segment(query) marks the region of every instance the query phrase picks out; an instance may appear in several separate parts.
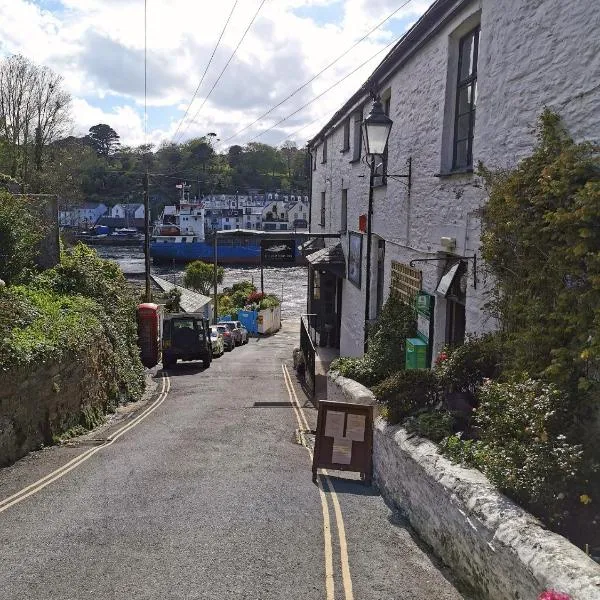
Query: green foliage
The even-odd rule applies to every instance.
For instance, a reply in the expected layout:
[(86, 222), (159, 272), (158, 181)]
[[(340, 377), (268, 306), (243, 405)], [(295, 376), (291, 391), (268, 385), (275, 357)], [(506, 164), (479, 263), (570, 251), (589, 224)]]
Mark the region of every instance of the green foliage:
[(474, 393), (485, 379), (495, 379), (501, 374), (504, 350), (500, 334), (488, 334), (481, 337), (471, 337), (462, 345), (452, 349), (446, 349), (441, 353), (436, 362), (434, 369), (442, 387), (449, 392), (467, 392)]
[[(210, 296), (214, 281), (214, 266), (210, 264), (198, 260), (190, 263), (186, 266), (183, 283), (185, 287), (192, 289), (206, 296)], [(224, 267), (217, 267), (217, 283), (222, 283), (224, 274)]]
[(406, 338), (414, 337), (416, 333), (416, 315), (413, 307), (405, 303), (394, 295), (390, 295), (383, 307), (377, 320), (371, 329), (369, 336), (368, 351), (364, 356), (357, 358), (339, 358), (332, 362), (331, 369), (337, 371), (343, 376), (353, 379), (368, 387), (372, 386), (381, 381), (394, 372), (404, 368)]
[(267, 309), (270, 308), (274, 308), (280, 305), (280, 301), (278, 297), (274, 295), (270, 294), (262, 298), (259, 304), (259, 310)]
[(538, 143), (533, 153), (510, 172), (496, 173), (480, 168), (489, 190), (489, 201), (485, 208), (483, 219), (482, 254), (497, 283), (497, 292), (490, 306), (502, 323), (510, 350), (508, 367), (516, 371), (523, 370), (574, 390), (590, 385), (586, 378), (590, 369), (596, 369), (600, 356), (600, 169), (599, 148), (589, 143), (576, 144), (566, 134), (557, 115), (545, 109), (538, 126)]
[(0, 278), (9, 284), (23, 280), (29, 270), (33, 269), (35, 265), (35, 260), (38, 254), (38, 245), (45, 235), (45, 228), (28, 205), (28, 200), (24, 197), (13, 196), (7, 192), (0, 191)]
[(234, 284), (231, 288), (225, 289), (223, 292), (230, 296), (231, 300), (233, 306), (243, 308), (248, 302), (248, 298), (252, 293), (256, 292), (256, 287), (249, 281), (243, 281)]
[(451, 435), (443, 439), (440, 443), (440, 448), (443, 454), (449, 458), (453, 462), (477, 468), (481, 468), (482, 461), (480, 455), (480, 449), (481, 443), (472, 439), (465, 440), (460, 433)]
[(434, 373), (427, 369), (410, 370), (398, 371), (373, 387), (373, 392), (378, 402), (385, 406), (388, 421), (392, 424), (401, 423), (406, 417), (439, 405), (439, 392), (438, 383)]
[[(70, 250), (63, 253), (60, 264), (38, 276), (32, 284), (40, 293), (49, 291), (60, 296), (69, 298), (79, 296), (92, 300), (96, 305), (90, 308), (89, 313), (97, 322), (113, 348), (112, 363), (106, 366), (113, 390), (113, 396), (118, 400), (136, 400), (142, 395), (144, 384), (144, 376), (137, 343), (136, 304), (135, 297), (118, 265), (111, 261), (100, 259), (94, 250), (80, 243)], [(78, 338), (90, 342), (89, 332), (86, 328), (74, 326), (70, 334), (65, 336), (65, 344), (69, 344), (71, 338)]]
[(178, 288), (174, 288), (169, 291), (167, 295), (167, 299), (165, 305), (165, 311), (171, 313), (176, 313), (181, 311), (181, 303), (180, 305), (181, 298), (181, 292)]
[(404, 426), (407, 430), (428, 438), (433, 441), (438, 443), (447, 438), (453, 433), (454, 419), (452, 415), (446, 411), (440, 410), (434, 410), (421, 413), (407, 419)]

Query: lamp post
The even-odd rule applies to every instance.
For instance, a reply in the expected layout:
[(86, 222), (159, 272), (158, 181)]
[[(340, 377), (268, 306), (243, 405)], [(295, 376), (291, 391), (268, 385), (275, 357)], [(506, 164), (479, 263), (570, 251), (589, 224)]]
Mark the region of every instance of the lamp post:
[(368, 326), (370, 318), (371, 274), (372, 224), (375, 167), (376, 157), (384, 154), (393, 122), (385, 113), (380, 100), (378, 96), (374, 96), (372, 106), (369, 114), (363, 123), (366, 158), (370, 168), (368, 209), (367, 220), (366, 279), (365, 315), (364, 334), (364, 352), (368, 350)]

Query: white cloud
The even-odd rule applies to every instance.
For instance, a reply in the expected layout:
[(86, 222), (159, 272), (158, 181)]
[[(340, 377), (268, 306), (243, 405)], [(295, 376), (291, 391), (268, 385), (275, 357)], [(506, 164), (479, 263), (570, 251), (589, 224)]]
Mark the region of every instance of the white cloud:
[[(46, 64), (64, 76), (66, 86), (73, 96), (73, 120), (80, 127), (105, 121), (116, 129), (126, 144), (142, 143), (144, 17), (142, 0), (62, 0), (63, 9), (52, 13), (28, 0), (0, 0), (0, 50), (5, 54), (20, 52), (37, 62)], [(398, 0), (268, 0), (262, 10), (220, 83), (194, 123), (184, 124), (185, 137), (217, 131), (221, 139), (225, 139), (251, 122), (328, 64), (399, 5)], [(159, 128), (149, 120), (149, 138), (158, 141), (173, 135), (196, 87), (218, 35), (233, 4), (233, 0), (192, 2), (188, 0), (148, 0), (148, 106), (161, 107), (171, 115), (169, 125)], [(431, 4), (431, 0), (411, 0), (382, 28), (273, 113), (229, 143), (244, 143), (330, 86), (395, 38), (398, 18), (414, 20)], [(385, 54), (381, 54), (375, 60), (303, 111), (259, 140), (273, 142), (316, 120), (316, 124), (303, 128), (299, 140), (306, 140), (360, 85)], [(193, 116), (239, 40), (261, 0), (242, 0), (238, 5), (189, 116)], [(316, 18), (298, 16), (294, 11), (303, 6), (302, 15), (326, 13), (339, 15), (333, 22), (322, 23)], [(113, 109), (105, 111), (93, 106), (94, 98), (111, 100)]]

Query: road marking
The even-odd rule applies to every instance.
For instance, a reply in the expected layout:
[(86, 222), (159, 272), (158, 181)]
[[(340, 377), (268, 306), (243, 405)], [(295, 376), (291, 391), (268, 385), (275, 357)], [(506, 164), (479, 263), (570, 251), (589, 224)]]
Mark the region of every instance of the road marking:
[[(353, 589), (348, 557), (347, 542), (344, 523), (340, 503), (332, 482), (327, 471), (322, 469), (333, 503), (340, 548), (340, 552), (342, 575), (342, 580), (345, 596), (345, 600), (353, 600)], [(286, 385), (290, 394), (290, 401), (296, 413), (297, 419), (299, 414), (302, 420), (305, 430), (310, 431), (307, 419), (301, 406), (290, 375), (286, 365), (282, 363), (282, 368)], [(326, 498), (326, 496), (321, 486), (320, 480), (318, 480), (320, 493)], [(311, 461), (313, 457), (312, 451), (307, 447)], [(299, 424), (302, 426), (299, 419)]]
[(17, 504), (40, 491), (55, 481), (59, 479), (80, 465), (101, 450), (113, 444), (118, 439), (137, 425), (161, 405), (167, 397), (170, 389), (170, 381), (169, 376), (163, 373), (162, 380), (162, 388), (160, 393), (156, 400), (136, 417), (118, 429), (101, 445), (92, 448), (84, 452), (57, 469), (35, 482), (29, 485), (12, 495), (0, 501), (0, 513)]

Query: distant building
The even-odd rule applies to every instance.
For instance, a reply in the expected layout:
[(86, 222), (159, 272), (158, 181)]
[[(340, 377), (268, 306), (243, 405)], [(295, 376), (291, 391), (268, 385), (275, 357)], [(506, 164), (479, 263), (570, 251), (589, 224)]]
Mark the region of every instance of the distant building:
[(97, 203), (87, 202), (76, 206), (59, 211), (59, 223), (61, 226), (82, 227), (90, 227), (96, 224), (100, 218), (108, 212), (108, 207), (102, 203)]
[(110, 213), (110, 217), (114, 218), (129, 219), (144, 219), (145, 215), (144, 205), (141, 203), (130, 203), (128, 204), (117, 204), (111, 209)]
[(299, 200), (287, 206), (288, 221), (289, 229), (304, 229), (308, 228), (308, 220), (310, 208), (308, 201)]

